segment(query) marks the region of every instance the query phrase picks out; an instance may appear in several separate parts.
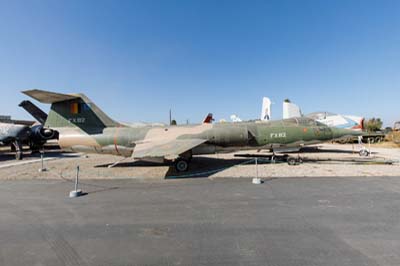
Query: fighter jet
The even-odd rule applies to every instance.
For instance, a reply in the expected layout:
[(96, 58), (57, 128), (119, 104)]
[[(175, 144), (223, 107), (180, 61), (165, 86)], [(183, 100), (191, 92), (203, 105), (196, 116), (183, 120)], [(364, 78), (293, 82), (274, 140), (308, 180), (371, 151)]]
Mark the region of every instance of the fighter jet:
[(106, 154), (111, 154), (134, 158), (136, 160), (163, 162), (169, 161), (174, 162), (175, 168), (179, 172), (188, 170), (190, 159), (195, 155), (234, 151), (248, 149), (269, 150), (275, 147), (313, 144), (327, 141), (347, 135), (356, 135), (357, 133), (342, 129), (332, 128), (307, 118), (302, 117), (282, 120), (264, 122), (204, 123), (193, 125), (163, 126), (130, 126), (115, 121), (108, 116), (87, 97), (83, 94), (63, 94), (34, 89), (22, 92), (42, 103), (52, 104), (44, 126), (59, 132), (59, 146), (66, 151)]
[(32, 121), (19, 121), (9, 119), (6, 121), (0, 122), (0, 146), (11, 146), (12, 151), (15, 151), (15, 157), (17, 160), (21, 160), (23, 156), (23, 145), (28, 145), (33, 152), (39, 151), (48, 140), (57, 138), (57, 132), (48, 128), (43, 127), (42, 122), (43, 124), (48, 116), (41, 110), (30, 102), (28, 101), (24, 101), (19, 105), (33, 115), (40, 123), (30, 122)]
[(16, 124), (8, 123), (0, 123), (0, 146), (6, 146), (10, 145), (13, 151), (14, 150), (15, 152), (15, 156), (17, 160), (23, 159), (22, 158), (22, 143), (28, 140), (30, 132), (30, 127), (25, 125)]

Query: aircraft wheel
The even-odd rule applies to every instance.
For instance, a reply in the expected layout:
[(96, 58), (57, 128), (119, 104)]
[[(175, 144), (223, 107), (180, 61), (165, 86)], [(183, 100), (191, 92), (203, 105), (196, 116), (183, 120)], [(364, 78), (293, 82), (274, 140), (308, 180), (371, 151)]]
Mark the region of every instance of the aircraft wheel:
[(177, 172), (183, 172), (188, 171), (189, 165), (189, 164), (188, 160), (187, 160), (183, 158), (178, 158), (175, 162), (175, 168)]
[(369, 156), (370, 153), (369, 152), (367, 149), (363, 149), (359, 151), (359, 155), (363, 157), (365, 157)]
[(14, 143), (13, 141), (13, 146), (15, 149), (15, 156), (16, 160), (22, 160), (23, 156), (23, 152), (21, 143), (19, 141), (15, 141)]
[(287, 160), (288, 165), (292, 165), (292, 166), (297, 164), (297, 162), (296, 158), (290, 157), (288, 157)]
[(16, 160), (22, 160), (23, 159), (23, 155), (22, 151), (16, 151), (15, 158), (16, 156)]

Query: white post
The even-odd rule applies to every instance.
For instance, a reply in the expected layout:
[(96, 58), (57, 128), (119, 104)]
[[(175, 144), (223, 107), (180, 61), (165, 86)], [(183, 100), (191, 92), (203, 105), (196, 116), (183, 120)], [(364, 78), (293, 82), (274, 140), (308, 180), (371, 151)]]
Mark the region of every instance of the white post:
[(40, 167), (39, 172), (44, 172), (48, 170), (45, 168), (44, 167), (44, 150), (43, 148), (40, 152), (41, 160), (41, 169)]
[(75, 191), (79, 190), (78, 189), (78, 185), (79, 175), (79, 166), (78, 164), (77, 169), (75, 183)]
[(256, 178), (258, 178), (258, 159), (256, 156), (255, 160), (256, 172)]
[(368, 153), (371, 157), (371, 142), (369, 137), (368, 139), (368, 143), (369, 147), (368, 149)]
[(258, 159), (256, 156), (255, 161), (255, 163), (256, 177), (252, 179), (252, 183), (255, 184), (260, 184), (262, 183), (260, 177), (259, 179), (258, 170)]
[(74, 198), (77, 197), (82, 196), (82, 190), (80, 189), (78, 189), (79, 176), (79, 172), (80, 168), (78, 164), (77, 169), (75, 181), (75, 187), (74, 185), (75, 190), (71, 191), (70, 192), (69, 196), (70, 198)]

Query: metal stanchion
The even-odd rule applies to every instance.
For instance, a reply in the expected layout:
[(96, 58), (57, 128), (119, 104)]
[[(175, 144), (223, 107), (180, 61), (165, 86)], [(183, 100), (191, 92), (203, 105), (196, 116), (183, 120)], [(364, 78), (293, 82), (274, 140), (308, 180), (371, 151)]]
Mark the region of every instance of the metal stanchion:
[(372, 155), (371, 154), (371, 140), (372, 139), (368, 138), (368, 156)]
[(48, 169), (44, 167), (44, 151), (43, 148), (40, 152), (41, 160), (41, 168), (37, 171), (42, 172), (46, 172), (47, 170)]
[(255, 161), (256, 177), (252, 179), (252, 183), (255, 184), (261, 184), (262, 182), (258, 175), (258, 159), (256, 156)]
[(78, 165), (77, 168), (75, 183), (75, 190), (70, 191), (69, 196), (71, 198), (73, 198), (78, 197), (82, 195), (82, 190), (80, 189), (78, 189), (79, 175), (79, 171), (80, 169)]
[[(362, 156), (369, 156), (370, 152), (370, 148), (369, 150), (363, 145), (362, 141), (363, 137), (361, 136), (359, 136), (358, 139), (359, 145), (361, 148), (359, 152), (359, 155)], [(368, 142), (370, 143), (370, 141), (368, 138)]]

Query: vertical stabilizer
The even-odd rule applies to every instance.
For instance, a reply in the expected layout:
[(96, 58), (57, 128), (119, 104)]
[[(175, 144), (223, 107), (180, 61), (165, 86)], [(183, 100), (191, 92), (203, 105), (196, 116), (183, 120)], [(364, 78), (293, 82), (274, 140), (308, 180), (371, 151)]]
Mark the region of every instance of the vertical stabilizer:
[(261, 114), (261, 121), (269, 121), (271, 118), (271, 102), (269, 98), (267, 97), (263, 97), (262, 107)]
[(202, 123), (209, 124), (211, 124), (214, 120), (213, 115), (212, 113), (208, 113), (206, 117), (204, 119)]
[(296, 117), (301, 117), (302, 115), (300, 108), (295, 104), (288, 101), (284, 101), (283, 104), (283, 119), (286, 119)]

